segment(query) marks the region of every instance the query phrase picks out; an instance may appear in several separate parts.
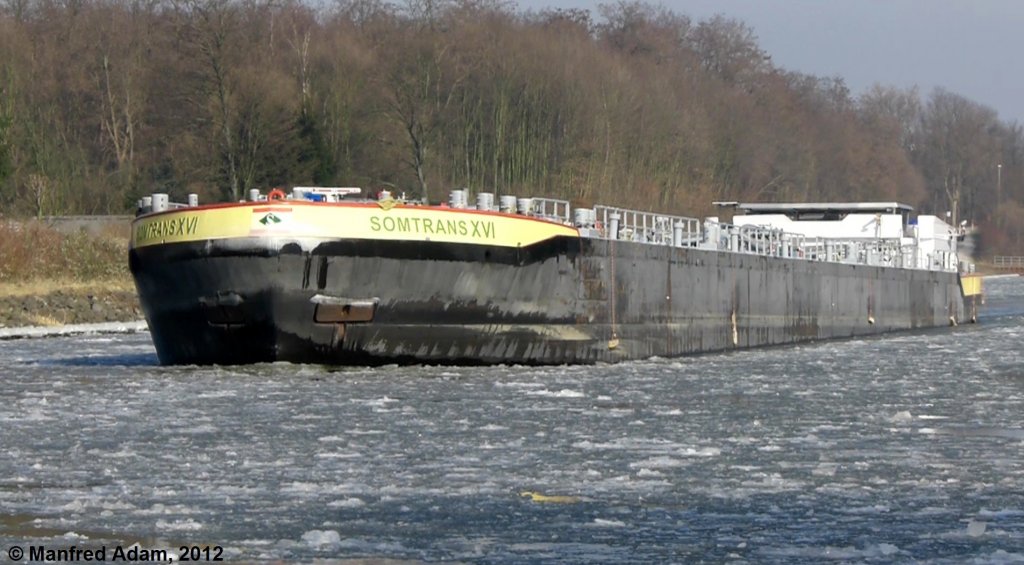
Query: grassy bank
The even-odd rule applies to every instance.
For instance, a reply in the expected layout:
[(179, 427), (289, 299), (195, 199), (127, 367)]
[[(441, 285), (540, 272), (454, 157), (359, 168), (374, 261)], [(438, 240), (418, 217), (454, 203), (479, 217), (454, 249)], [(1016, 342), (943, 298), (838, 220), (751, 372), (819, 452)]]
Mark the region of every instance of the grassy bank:
[(109, 226), (94, 233), (83, 230), (64, 233), (36, 220), (18, 221), (0, 221), (0, 326), (52, 325), (137, 320), (141, 315), (127, 264), (128, 226)]
[(37, 282), (52, 281), (62, 282), (131, 281), (127, 267), (128, 226), (110, 226), (93, 233), (83, 230), (63, 233), (39, 221), (9, 221), (0, 222), (0, 283), (29, 285)]

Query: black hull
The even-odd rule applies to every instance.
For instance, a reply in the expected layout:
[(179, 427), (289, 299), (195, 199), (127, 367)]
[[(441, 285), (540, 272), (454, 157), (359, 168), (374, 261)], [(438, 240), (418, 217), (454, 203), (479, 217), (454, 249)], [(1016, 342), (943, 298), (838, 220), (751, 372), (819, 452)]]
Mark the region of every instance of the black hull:
[(419, 241), (367, 240), (305, 241), (298, 239), (252, 237), (147, 246), (131, 250), (130, 264), (161, 364), (235, 364), (278, 361), (330, 364), (443, 363), (466, 364), (550, 364), (607, 362), (858, 336), (960, 323), (971, 318), (973, 303), (965, 304), (956, 273), (818, 262), (588, 238), (559, 237), (523, 248)]

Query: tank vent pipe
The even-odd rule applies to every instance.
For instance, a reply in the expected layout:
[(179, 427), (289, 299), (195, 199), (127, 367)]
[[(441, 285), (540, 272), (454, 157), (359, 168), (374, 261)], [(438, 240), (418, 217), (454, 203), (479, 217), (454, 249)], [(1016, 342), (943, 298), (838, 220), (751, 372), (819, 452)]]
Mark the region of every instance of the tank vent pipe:
[(614, 240), (618, 239), (619, 233), (620, 214), (617, 212), (612, 212), (609, 216), (609, 229), (608, 238)]
[(517, 201), (517, 197), (513, 195), (502, 195), (499, 200), (500, 206), (499, 210), (503, 213), (511, 214), (515, 213)]
[(168, 194), (164, 193), (154, 193), (152, 196), (152, 212), (159, 212), (164, 211), (169, 209), (169, 198)]
[(681, 247), (682, 245), (683, 223), (678, 221), (673, 225), (673, 247)]

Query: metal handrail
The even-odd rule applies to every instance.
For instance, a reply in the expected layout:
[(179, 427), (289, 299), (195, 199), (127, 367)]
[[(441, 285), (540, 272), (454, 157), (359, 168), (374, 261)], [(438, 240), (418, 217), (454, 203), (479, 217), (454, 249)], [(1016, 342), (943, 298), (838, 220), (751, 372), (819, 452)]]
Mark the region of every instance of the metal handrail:
[[(674, 245), (676, 238), (676, 231), (679, 229), (682, 245), (696, 247), (701, 239), (700, 222), (694, 218), (670, 215), (606, 206), (595, 206), (598, 233), (603, 238), (668, 245)], [(611, 234), (613, 222), (617, 228), (617, 233)]]
[[(600, 239), (692, 248), (814, 261), (933, 270), (955, 271), (962, 267), (973, 269), (968, 263), (960, 264), (954, 249), (942, 248), (929, 253), (920, 248), (913, 237), (878, 239), (811, 237), (766, 226), (725, 224), (712, 219), (703, 222), (693, 217), (679, 216), (608, 206), (576, 209), (575, 225), (572, 220), (574, 211), (569, 201), (542, 197), (516, 199), (518, 213), (579, 228), (581, 235)], [(153, 211), (152, 202), (161, 196), (161, 209), (175, 210), (198, 205), (198, 196), (189, 194), (189, 204), (169, 202), (166, 194), (156, 194), (139, 200), (139, 215)], [(994, 256), (992, 265), (998, 269), (1024, 270), (1024, 256)], [(463, 197), (454, 200), (459, 207), (466, 207), (466, 189), (453, 191)], [(505, 204), (503, 196), (503, 211), (517, 213)]]
[(941, 253), (930, 254), (922, 257), (916, 245), (905, 245), (900, 238), (867, 239), (810, 237), (773, 228), (748, 225), (739, 226), (711, 221), (704, 224), (704, 243), (700, 246), (704, 249), (817, 261), (905, 268), (955, 270), (955, 266), (950, 266), (949, 257)]
[(564, 200), (535, 197), (530, 199), (530, 215), (547, 219), (558, 221), (564, 223), (570, 223), (571, 206), (569, 202)]
[(1024, 256), (993, 256), (993, 267), (1001, 269), (1019, 269), (1024, 268)]

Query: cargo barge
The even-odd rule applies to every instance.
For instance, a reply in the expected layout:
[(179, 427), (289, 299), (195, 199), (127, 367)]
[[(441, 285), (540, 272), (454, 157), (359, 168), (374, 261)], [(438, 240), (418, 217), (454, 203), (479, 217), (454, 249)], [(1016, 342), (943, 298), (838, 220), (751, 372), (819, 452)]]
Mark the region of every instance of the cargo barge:
[(572, 209), (566, 201), (479, 194), (471, 204), (465, 190), (452, 191), (448, 205), (430, 206), (395, 199), (385, 192), (375, 199), (362, 198), (358, 189), (298, 187), (291, 191), (251, 192), (248, 202), (200, 205), (193, 194), (187, 204), (172, 204), (164, 193), (142, 199), (131, 230), (130, 267), (159, 358), (162, 364), (237, 364), (280, 361), (327, 364), (447, 363), (454, 364), (551, 364), (612, 362), (865, 335), (974, 322), (980, 300), (980, 279), (961, 276), (954, 228), (933, 216), (913, 217), (910, 207), (897, 203), (815, 204), (730, 204), (737, 214), (730, 223), (602, 206)]

